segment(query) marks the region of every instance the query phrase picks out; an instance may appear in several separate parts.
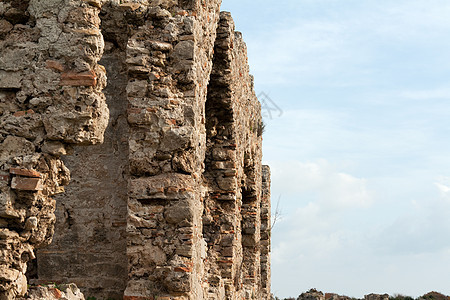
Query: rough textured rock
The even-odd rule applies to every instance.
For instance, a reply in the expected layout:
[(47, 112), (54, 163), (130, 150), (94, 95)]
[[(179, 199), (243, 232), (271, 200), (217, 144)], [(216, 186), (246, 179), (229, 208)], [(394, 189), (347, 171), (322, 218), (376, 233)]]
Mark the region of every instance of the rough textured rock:
[[(0, 299), (11, 299), (25, 294), (27, 262), (31, 260), (28, 276), (35, 282), (74, 282), (90, 296), (115, 299), (270, 299), (270, 171), (261, 165), (262, 122), (260, 105), (253, 90), (253, 79), (249, 72), (245, 43), (237, 31), (229, 13), (219, 13), (220, 0), (154, 0), (76, 0), (20, 1), (2, 0), (0, 7), (0, 171)], [(53, 244), (39, 250), (35, 261), (34, 249), (49, 244), (53, 235), (55, 220), (55, 198), (58, 203), (56, 213), (56, 232)], [(69, 168), (72, 172), (72, 181), (65, 194), (61, 194), (69, 181)]]
[(102, 142), (107, 121), (108, 111), (102, 91), (105, 85), (105, 69), (98, 63), (103, 51), (103, 40), (99, 29), (98, 9), (81, 0), (27, 1), (5, 1), (0, 2), (1, 35), (0, 44), (0, 268), (0, 299), (11, 299), (25, 294), (27, 285), (25, 275), (27, 261), (35, 257), (34, 249), (50, 243), (53, 233), (55, 201), (50, 197), (62, 192), (69, 181), (69, 171), (60, 158), (71, 144), (90, 144)]
[(325, 300), (325, 296), (322, 292), (317, 290), (313, 288), (308, 291), (303, 293), (297, 297), (297, 300)]
[(25, 297), (18, 299), (25, 300), (86, 300), (83, 294), (78, 287), (74, 284), (65, 284), (59, 285), (51, 284), (44, 286), (32, 286), (29, 288)]

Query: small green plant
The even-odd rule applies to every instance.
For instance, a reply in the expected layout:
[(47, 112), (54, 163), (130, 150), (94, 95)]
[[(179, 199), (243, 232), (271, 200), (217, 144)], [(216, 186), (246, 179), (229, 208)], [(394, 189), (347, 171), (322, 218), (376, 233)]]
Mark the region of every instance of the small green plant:
[(87, 300), (97, 300), (97, 298), (92, 296), (90, 296), (85, 299)]

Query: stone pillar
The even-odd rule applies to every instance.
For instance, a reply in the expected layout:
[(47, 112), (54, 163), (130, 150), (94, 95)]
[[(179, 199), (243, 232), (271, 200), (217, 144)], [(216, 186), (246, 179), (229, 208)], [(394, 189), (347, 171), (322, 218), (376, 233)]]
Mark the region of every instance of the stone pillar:
[(0, 216), (0, 299), (12, 299), (25, 293), (27, 284), (25, 276), (27, 262), (34, 257), (34, 249), (50, 243), (53, 233), (55, 201), (50, 197), (63, 191), (69, 180), (69, 172), (60, 159), (60, 155), (65, 155), (69, 146), (75, 144), (90, 144), (102, 142), (108, 113), (102, 91), (106, 82), (104, 68), (97, 63), (103, 53), (103, 40), (99, 28), (98, 8), (85, 1), (37, 1), (13, 1), (5, 0), (0, 3)]
[(205, 277), (208, 299), (259, 299), (260, 291), (260, 224), (261, 180), (261, 137), (257, 127), (262, 126), (260, 107), (253, 90), (253, 79), (249, 73), (246, 48), (240, 33), (234, 31), (234, 24), (230, 14), (226, 12), (221, 12), (215, 47), (214, 63), (209, 86), (206, 107), (207, 148), (205, 180), (208, 190), (203, 219), (203, 234), (208, 245), (208, 254), (205, 266), (207, 270)]
[(156, 296), (171, 299), (203, 299), (202, 280), (203, 269), (202, 258), (205, 254), (205, 243), (201, 234), (202, 194), (202, 178), (205, 149), (205, 112), (206, 90), (212, 65), (213, 46), (219, 13), (220, 1), (197, 1), (188, 1), (177, 7), (168, 1), (156, 6), (133, 6), (133, 13), (142, 16), (132, 25), (126, 51), (126, 62), (128, 66), (128, 121), (130, 125), (129, 148), (130, 172), (128, 210), (128, 239), (127, 252), (129, 263), (129, 278), (125, 294), (126, 299), (151, 299)]
[(271, 299), (271, 292), (270, 288), (271, 276), (270, 259), (271, 245), (270, 241), (271, 235), (271, 212), (270, 189), (271, 182), (270, 179), (270, 168), (266, 165), (262, 165), (262, 185), (261, 208), (261, 220), (260, 243), (260, 250), (261, 256), (260, 260), (261, 264), (261, 299)]
[(37, 251), (37, 281), (30, 273), (32, 283), (40, 284), (55, 283), (74, 283), (82, 289), (85, 295), (103, 299), (122, 299), (127, 280), (128, 260), (126, 254), (126, 217), (127, 213), (129, 165), (128, 160), (128, 124), (126, 114), (128, 104), (126, 92), (127, 82), (127, 67), (125, 63), (125, 52), (127, 31), (126, 26), (127, 16), (122, 8), (111, 4), (104, 4), (100, 10), (101, 28), (105, 43), (105, 51), (99, 63), (105, 66), (107, 77), (107, 86), (103, 91), (110, 112), (108, 126), (104, 135), (104, 143), (93, 146), (75, 146), (69, 155), (63, 157), (64, 164), (71, 170), (71, 181), (65, 192), (56, 196), (56, 218), (55, 231), (52, 244)]

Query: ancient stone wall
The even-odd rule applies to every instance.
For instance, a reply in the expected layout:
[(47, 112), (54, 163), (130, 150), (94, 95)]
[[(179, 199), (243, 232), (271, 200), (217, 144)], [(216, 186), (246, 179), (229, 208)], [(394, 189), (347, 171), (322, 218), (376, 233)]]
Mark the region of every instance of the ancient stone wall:
[(99, 297), (118, 299), (123, 293), (127, 280), (126, 231), (126, 221), (128, 192), (127, 188), (129, 175), (128, 166), (128, 124), (126, 116), (127, 104), (126, 92), (127, 78), (126, 74), (127, 70), (121, 56), (121, 51), (105, 42), (107, 48), (100, 62), (105, 66), (108, 80), (107, 87), (103, 90), (110, 113), (109, 123), (104, 136), (104, 143), (93, 146), (75, 146), (72, 154), (63, 157), (64, 164), (70, 169), (72, 179), (65, 192), (55, 197), (57, 203), (55, 233), (52, 244), (38, 251), (37, 258), (38, 272), (34, 278), (41, 278), (40, 283), (53, 282), (72, 282), (85, 289), (86, 295), (95, 295)]
[(225, 295), (227, 299), (244, 298), (262, 299), (260, 293), (260, 251), (259, 247), (260, 227), (261, 178), (261, 132), (257, 131), (262, 124), (259, 105), (253, 90), (253, 80), (249, 73), (245, 46), (239, 33), (234, 31), (234, 24), (229, 13), (221, 13), (214, 53), (214, 64), (208, 89), (208, 98), (206, 105), (207, 150), (205, 165), (205, 177), (208, 189), (203, 220), (204, 235), (208, 245), (208, 252), (206, 280), (210, 283), (209, 293), (213, 295)]
[(60, 159), (69, 149), (70, 145), (99, 143), (103, 141), (103, 133), (107, 125), (108, 111), (102, 90), (106, 83), (105, 70), (98, 62), (103, 53), (103, 40), (99, 28), (99, 9), (83, 1), (68, 0), (30, 1), (8, 1), (0, 1), (0, 230), (0, 299), (11, 299), (25, 293), (27, 285), (25, 275), (27, 261), (34, 257), (34, 248), (50, 243), (53, 233), (55, 201), (50, 196), (63, 192), (69, 180), (69, 171)]
[[(253, 90), (253, 79), (249, 73), (245, 46), (240, 33), (234, 31), (234, 24), (229, 13), (219, 13), (220, 0), (158, 1), (54, 0), (7, 1), (0, 1), (0, 33), (4, 38), (0, 47), (0, 143), (1, 200), (0, 231), (0, 269), (0, 290), (5, 300), (23, 294), (26, 288), (25, 274), (27, 261), (34, 258), (34, 248), (50, 242), (53, 233), (55, 201), (49, 196), (62, 192), (72, 171), (72, 180), (65, 193), (57, 195), (56, 232), (52, 245), (40, 250), (33, 264), (38, 270), (28, 274), (36, 282), (75, 282), (88, 296), (116, 299), (228, 299), (268, 299), (270, 295), (270, 181), (268, 168), (261, 166), (262, 121), (259, 103)], [(24, 61), (16, 57), (19, 52), (27, 57)]]

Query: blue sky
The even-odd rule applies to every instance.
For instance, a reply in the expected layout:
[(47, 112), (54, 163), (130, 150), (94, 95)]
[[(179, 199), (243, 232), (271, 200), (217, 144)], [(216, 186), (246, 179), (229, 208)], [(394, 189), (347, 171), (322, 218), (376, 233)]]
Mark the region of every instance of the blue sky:
[(272, 201), (274, 208), (279, 198), (282, 217), (273, 228), (272, 253), (272, 291), (280, 297), (295, 296), (311, 288), (358, 297), (371, 293), (402, 293), (416, 297), (432, 290), (450, 294), (450, 117), (450, 2), (445, 0), (310, 0), (275, 1), (223, 0), (222, 10), (232, 11), (237, 30), (242, 32), (248, 47), (250, 68), (254, 76), (257, 93), (265, 92), (284, 113), (265, 120), (267, 124), (264, 136), (264, 162), (272, 168)]

